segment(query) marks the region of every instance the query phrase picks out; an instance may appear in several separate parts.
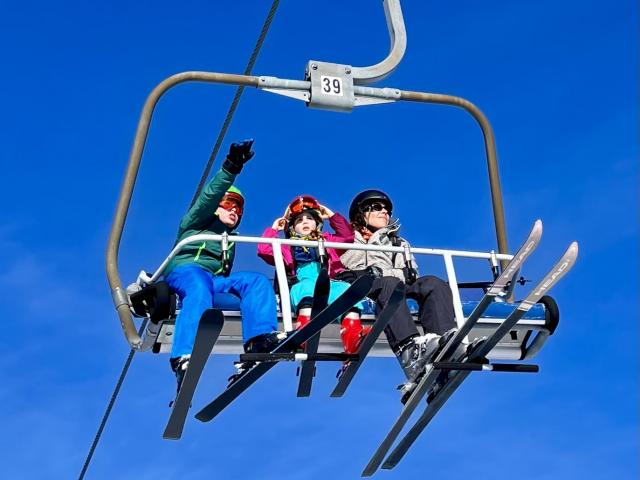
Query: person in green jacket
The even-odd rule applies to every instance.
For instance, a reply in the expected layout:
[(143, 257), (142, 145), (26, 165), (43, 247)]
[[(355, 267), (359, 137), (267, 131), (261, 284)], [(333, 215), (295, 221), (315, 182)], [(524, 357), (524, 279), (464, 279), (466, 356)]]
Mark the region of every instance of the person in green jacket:
[[(182, 308), (176, 320), (170, 363), (176, 375), (179, 388), (187, 368), (200, 318), (204, 311), (215, 306), (216, 295), (220, 293), (231, 293), (239, 297), (241, 310), (244, 347), (246, 352), (270, 352), (283, 336), (277, 330), (277, 308), (273, 288), (266, 276), (255, 272), (244, 272), (230, 273), (235, 253), (234, 243), (230, 241), (228, 259), (224, 259), (220, 242), (206, 241), (185, 246), (170, 262), (165, 270), (165, 280), (182, 300)], [(252, 139), (238, 143), (232, 143), (222, 167), (202, 191), (180, 222), (176, 243), (189, 236), (197, 234), (234, 234), (244, 212), (244, 198), (241, 192), (232, 185), (245, 163), (253, 157)]]

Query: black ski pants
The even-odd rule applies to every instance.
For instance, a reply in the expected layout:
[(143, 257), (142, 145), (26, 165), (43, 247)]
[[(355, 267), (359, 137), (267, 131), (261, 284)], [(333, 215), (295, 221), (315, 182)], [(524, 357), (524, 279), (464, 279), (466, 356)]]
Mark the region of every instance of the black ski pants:
[[(419, 305), (418, 317), (425, 333), (434, 333), (440, 335), (456, 326), (452, 294), (449, 285), (440, 278), (433, 276), (419, 277), (412, 285), (406, 287), (405, 294), (406, 298), (414, 299)], [(384, 331), (388, 339), (391, 348), (395, 352), (402, 343), (411, 337), (420, 334), (410, 314), (406, 301), (402, 301)], [(374, 280), (373, 286), (369, 297), (375, 300), (378, 314), (387, 303), (394, 289), (401, 280), (391, 276), (385, 276)]]

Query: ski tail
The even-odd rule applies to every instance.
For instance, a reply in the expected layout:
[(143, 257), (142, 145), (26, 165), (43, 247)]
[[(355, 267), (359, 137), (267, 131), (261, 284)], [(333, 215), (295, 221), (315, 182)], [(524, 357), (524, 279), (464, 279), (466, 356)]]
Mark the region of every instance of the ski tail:
[(181, 438), (189, 408), (198, 383), (203, 370), (224, 324), (224, 315), (220, 310), (208, 309), (202, 315), (198, 327), (195, 340), (188, 367), (180, 389), (174, 401), (172, 411), (163, 434), (163, 438), (176, 440)]
[[(534, 305), (565, 275), (569, 272), (577, 260), (578, 250), (578, 242), (573, 242), (560, 259), (543, 279), (505, 320), (488, 339), (481, 343), (478, 347), (470, 356), (467, 361), (471, 362), (484, 358), (524, 315)], [(386, 460), (382, 468), (391, 469), (397, 465), (421, 433), (444, 404), (471, 372), (467, 371), (458, 371), (444, 386), (428, 406), (422, 415), (408, 433), (398, 444)]]
[[(311, 318), (315, 318), (321, 310), (327, 307), (330, 288), (330, 278), (326, 268), (322, 268), (317, 278), (314, 290), (313, 303), (311, 313)], [(302, 361), (300, 368), (300, 375), (298, 384), (297, 397), (306, 397), (310, 396), (315, 370), (315, 362), (311, 360)], [(305, 353), (312, 354), (317, 353), (320, 340), (320, 333), (317, 333), (306, 342)]]

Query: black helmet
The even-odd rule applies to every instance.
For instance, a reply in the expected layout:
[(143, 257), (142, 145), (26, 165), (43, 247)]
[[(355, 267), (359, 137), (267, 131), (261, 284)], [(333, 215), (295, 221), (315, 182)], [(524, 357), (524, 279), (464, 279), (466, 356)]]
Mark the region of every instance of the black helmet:
[(393, 206), (392, 202), (388, 195), (380, 190), (370, 189), (361, 192), (355, 196), (351, 203), (349, 210), (349, 218), (351, 222), (355, 222), (359, 213), (362, 213), (362, 207), (366, 204), (370, 203), (374, 201), (379, 201), (387, 206), (387, 210), (391, 213)]

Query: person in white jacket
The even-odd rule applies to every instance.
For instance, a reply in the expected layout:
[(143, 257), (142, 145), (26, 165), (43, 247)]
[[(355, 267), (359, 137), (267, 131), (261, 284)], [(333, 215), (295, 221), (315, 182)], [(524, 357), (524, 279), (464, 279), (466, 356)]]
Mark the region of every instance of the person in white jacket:
[[(416, 262), (412, 255), (408, 259), (401, 253), (354, 250), (347, 250), (340, 258), (347, 271), (341, 276), (345, 281), (353, 280), (363, 273), (376, 276), (370, 297), (376, 301), (377, 313), (382, 310), (399, 282), (406, 284), (406, 297), (416, 300), (419, 306), (418, 318), (424, 330), (424, 336), (420, 334), (404, 300), (385, 329), (386, 336), (409, 382), (415, 382), (435, 356), (456, 331), (452, 294), (449, 285), (439, 278), (431, 275), (419, 276)], [(388, 195), (379, 190), (367, 190), (357, 194), (350, 205), (349, 218), (355, 232), (355, 244), (390, 246), (405, 246), (409, 243), (398, 235), (399, 225), (390, 223), (393, 205)]]

